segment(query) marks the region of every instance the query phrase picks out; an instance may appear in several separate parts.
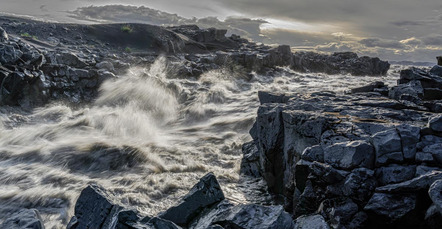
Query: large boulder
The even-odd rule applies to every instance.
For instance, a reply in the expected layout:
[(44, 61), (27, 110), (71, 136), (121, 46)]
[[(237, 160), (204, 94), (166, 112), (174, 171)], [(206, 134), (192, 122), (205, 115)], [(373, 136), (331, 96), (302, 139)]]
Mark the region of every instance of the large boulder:
[(45, 227), (43, 223), (43, 221), (37, 209), (24, 209), (15, 213), (10, 217), (6, 219), (5, 220), (0, 226), (0, 228), (9, 229), (44, 229)]
[(409, 180), (414, 178), (416, 171), (416, 166), (412, 165), (407, 166), (397, 165), (390, 165), (387, 167), (382, 167), (377, 169), (376, 171), (377, 179), (380, 186), (394, 183), (398, 183)]
[(420, 128), (415, 126), (404, 124), (403, 124), (396, 127), (397, 130), (401, 139), (402, 149), (404, 159), (409, 160), (414, 160), (416, 154), (417, 148), (417, 143), (419, 142), (420, 138)]
[(212, 224), (216, 225), (216, 224), (220, 225), (225, 228), (257, 229), (290, 229), (294, 228), (294, 223), (290, 215), (286, 212), (284, 210), (282, 206), (266, 206), (251, 204), (247, 205), (238, 205), (234, 207), (220, 215), (214, 220)]
[(402, 150), (401, 139), (396, 129), (391, 129), (389, 130), (383, 131), (376, 134), (371, 137), (371, 141), (374, 147), (376, 155), (376, 166), (379, 166), (391, 163), (392, 162), (402, 162), (404, 158), (403, 157)]
[(440, 65), (435, 65), (430, 71), (430, 73), (438, 76), (442, 77), (442, 66)]
[(186, 226), (197, 216), (205, 209), (225, 199), (224, 195), (218, 182), (214, 174), (213, 173), (209, 173), (201, 178), (199, 182), (191, 189), (187, 195), (183, 197), (182, 201), (177, 205), (169, 209), (163, 213), (159, 215), (159, 217), (173, 222), (178, 225), (182, 226)]
[(347, 142), (337, 143), (324, 149), (324, 161), (334, 167), (341, 169), (353, 169), (359, 167), (369, 168), (370, 169), (374, 167), (374, 158), (375, 158), (373, 146), (369, 143), (365, 141), (353, 141), (351, 142)]
[(442, 56), (438, 56), (437, 59), (437, 65), (442, 66)]
[(70, 229), (107, 228), (111, 228), (114, 224), (120, 210), (122, 210), (122, 207), (116, 204), (114, 200), (113, 201), (114, 197), (109, 194), (105, 189), (100, 186), (95, 184), (92, 184), (87, 187), (83, 189), (76, 203), (75, 208), (75, 212), (73, 217), (67, 228)]
[(364, 208), (369, 214), (373, 215), (373, 219), (376, 219), (376, 223), (383, 224), (391, 224), (396, 223), (399, 221), (407, 221), (407, 217), (411, 216), (416, 207), (416, 196), (413, 194), (399, 194), (375, 193)]
[(62, 51), (64, 52), (51, 53), (47, 56), (49, 60), (50, 63), (53, 64), (65, 65), (76, 68), (83, 68), (87, 66), (87, 63), (74, 53), (67, 51)]
[(424, 97), (424, 90), (419, 80), (413, 80), (405, 84), (400, 84), (390, 89), (389, 93), (389, 97), (396, 100), (410, 100), (410, 98), (415, 98), (411, 101), (414, 102), (418, 102), (419, 100), (420, 99)]

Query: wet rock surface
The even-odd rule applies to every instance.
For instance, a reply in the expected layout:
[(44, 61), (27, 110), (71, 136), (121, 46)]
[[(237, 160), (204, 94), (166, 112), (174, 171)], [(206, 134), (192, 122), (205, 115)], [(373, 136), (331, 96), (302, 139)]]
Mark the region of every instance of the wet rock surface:
[(294, 228), (294, 222), (290, 214), (284, 211), (283, 206), (265, 206), (253, 204), (243, 205), (234, 205), (223, 199), (224, 195), (215, 176), (211, 172), (200, 179), (178, 205), (155, 217), (145, 216), (140, 215), (137, 211), (126, 209), (114, 203), (113, 196), (102, 187), (93, 184), (85, 188), (80, 195), (76, 203), (75, 210), (75, 215), (67, 227), (73, 229), (85, 228), (122, 229), (132, 228), (139, 229), (143, 228), (152, 229), (169, 229), (192, 228), (200, 229), (213, 228), (271, 229), (288, 228)]
[(45, 229), (45, 227), (43, 223), (43, 221), (38, 210), (34, 209), (24, 209), (14, 214), (10, 217), (6, 219), (5, 220), (0, 226), (0, 228), (17, 229)]
[[(164, 54), (168, 56), (178, 75), (188, 77), (199, 77), (205, 72), (216, 69), (229, 68), (235, 72), (243, 72), (245, 79), (251, 71), (265, 73), (279, 67), (285, 67), (308, 72), (323, 72), (333, 74), (349, 73), (356, 75), (385, 75), (390, 65), (376, 58), (360, 57), (353, 53), (336, 53), (330, 56), (311, 53), (292, 53), (290, 46), (282, 45), (275, 47), (259, 45), (235, 35), (228, 37), (225, 30), (211, 28), (202, 29), (194, 25), (188, 25), (173, 27), (166, 27), (138, 24), (114, 24), (82, 25), (50, 23), (3, 16), (0, 20), (2, 27), (0, 31), (0, 79), (1, 85), (0, 104), (11, 105), (18, 105), (29, 108), (41, 105), (53, 100), (65, 100), (77, 104), (91, 101), (98, 95), (97, 90), (104, 80), (112, 80), (118, 75), (124, 74), (130, 66), (151, 64), (157, 56)], [(325, 63), (326, 66), (315, 66), (318, 62)]]
[[(350, 94), (338, 94), (327, 92), (302, 95), (296, 94), (273, 94), (269, 92), (260, 92), (261, 105), (258, 111), (255, 129), (250, 132), (255, 142), (247, 144), (247, 149), (252, 148), (250, 144), (255, 144), (260, 163), (260, 173), (267, 182), (270, 191), (278, 198), (282, 196), (285, 209), (291, 213), (296, 220), (296, 226), (302, 228), (303, 224), (327, 228), (358, 228), (391, 227), (437, 228), (441, 217), (437, 209), (441, 189), (439, 183), (442, 166), (440, 155), (440, 116), (418, 102), (435, 103), (435, 100), (427, 100), (425, 88), (438, 86), (437, 82), (442, 78), (422, 70), (412, 69), (402, 71), (401, 79), (415, 80), (413, 85), (419, 85), (419, 90), (391, 88), (379, 83), (356, 89)], [(403, 100), (404, 93), (418, 98), (417, 103)], [(409, 81), (404, 83), (410, 88)], [(382, 88), (383, 92), (375, 91)], [(400, 79), (398, 85), (403, 83)]]

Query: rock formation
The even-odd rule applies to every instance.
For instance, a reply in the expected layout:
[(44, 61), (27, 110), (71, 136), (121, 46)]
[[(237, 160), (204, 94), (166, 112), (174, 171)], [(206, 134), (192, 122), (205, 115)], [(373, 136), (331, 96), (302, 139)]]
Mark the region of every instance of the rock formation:
[[(263, 177), (272, 193), (284, 198), (285, 208), (301, 223), (309, 216), (317, 227), (346, 228), (400, 227), (437, 228), (442, 222), (442, 216), (437, 209), (442, 167), (441, 153), (442, 117), (433, 113), (442, 111), (436, 109), (439, 103), (439, 82), (442, 78), (439, 74), (439, 66), (435, 66), (429, 72), (413, 68), (402, 71), (398, 86), (390, 88), (379, 82), (351, 90), (353, 94), (339, 95), (332, 92), (318, 92), (305, 95), (275, 94), (267, 92), (259, 92), (261, 104), (254, 127), (250, 131), (253, 141), (244, 145), (243, 149), (244, 155), (241, 171), (248, 176)], [(318, 214), (313, 218), (312, 214)]]

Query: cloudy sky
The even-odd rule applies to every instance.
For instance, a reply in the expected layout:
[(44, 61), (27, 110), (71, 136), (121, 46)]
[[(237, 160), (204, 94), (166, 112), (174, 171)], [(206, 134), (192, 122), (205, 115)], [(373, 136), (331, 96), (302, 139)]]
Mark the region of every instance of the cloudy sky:
[[(233, 15), (235, 19), (242, 18), (260, 19), (246, 25), (242, 21), (239, 27), (250, 32), (252, 38), (259, 39), (266, 43), (282, 43), (291, 45), (300, 50), (309, 50), (325, 52), (344, 51), (354, 51), (364, 55), (379, 56), (385, 59), (394, 60), (406, 60), (435, 62), (435, 56), (442, 55), (442, 0), (373, 0), (367, 1), (345, 0), (201, 0), (122, 0), (118, 1), (110, 0), (0, 0), (0, 12), (34, 16), (59, 21), (75, 20), (67, 15), (66, 11), (72, 11), (78, 8), (92, 5), (99, 6), (110, 4), (118, 4), (138, 6), (144, 6), (181, 16), (185, 18), (202, 18), (212, 16), (216, 17), (222, 21), (227, 19), (228, 23), (239, 24), (238, 20), (231, 20)], [(113, 20), (104, 16), (100, 19)], [(95, 16), (88, 12), (90, 17)], [(261, 37), (257, 38), (256, 33)]]

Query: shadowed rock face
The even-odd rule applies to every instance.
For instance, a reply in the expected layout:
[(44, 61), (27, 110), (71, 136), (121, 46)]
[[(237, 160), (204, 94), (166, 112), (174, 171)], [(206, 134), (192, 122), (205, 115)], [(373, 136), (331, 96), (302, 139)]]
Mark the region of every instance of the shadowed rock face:
[[(427, 193), (431, 185), (440, 178), (442, 170), (440, 146), (442, 130), (439, 126), (440, 116), (429, 112), (427, 108), (407, 101), (388, 99), (385, 94), (374, 91), (378, 87), (370, 86), (354, 91), (358, 94), (338, 95), (334, 93), (313, 93), (305, 95), (275, 94), (267, 92), (260, 92), (261, 105), (258, 111), (256, 123), (251, 132), (254, 142), (246, 144), (243, 149), (245, 156), (242, 167), (247, 171), (256, 164), (256, 160), (250, 160), (250, 155), (258, 155), (259, 167), (254, 174), (261, 174), (267, 182), (270, 191), (284, 198), (286, 210), (290, 211), (302, 223), (316, 222), (320, 226), (322, 216), (325, 220), (324, 227), (343, 228), (399, 227), (406, 226), (436, 228), (437, 222), (442, 222), (442, 218), (435, 210), (439, 202), (436, 189), (441, 186), (435, 183), (431, 192), (434, 197), (432, 202)], [(410, 70), (406, 76), (439, 78), (431, 73), (414, 74)], [(320, 217), (306, 216), (318, 212), (323, 212)], [(388, 92), (395, 89), (383, 88)], [(361, 93), (367, 89), (372, 92)]]
[(438, 56), (437, 59), (437, 64), (441, 66), (442, 66), (442, 56)]
[(189, 192), (183, 199), (181, 203), (169, 209), (165, 212), (159, 216), (159, 217), (173, 222), (181, 226), (185, 226), (189, 224), (193, 218), (197, 216), (200, 212), (214, 204), (215, 204), (225, 199), (225, 198), (220, 186), (213, 173), (209, 173), (202, 178)]
[[(292, 229), (295, 225), (289, 213), (285, 212), (282, 206), (265, 206), (253, 204), (235, 205), (224, 199), (224, 195), (215, 176), (210, 173), (200, 179), (200, 180), (189, 192), (178, 205), (173, 207), (156, 217), (144, 216), (139, 215), (138, 211), (126, 209), (114, 203), (114, 197), (103, 188), (94, 184), (87, 187), (82, 191), (75, 205), (75, 213), (67, 227), (69, 229), (81, 229), (85, 228), (108, 229), (136, 229), (140, 228), (153, 229), (177, 229), (186, 228), (199, 229), (214, 228), (227, 229), (231, 228), (254, 229)], [(27, 223), (29, 221), (35, 222), (33, 218), (25, 217)]]

